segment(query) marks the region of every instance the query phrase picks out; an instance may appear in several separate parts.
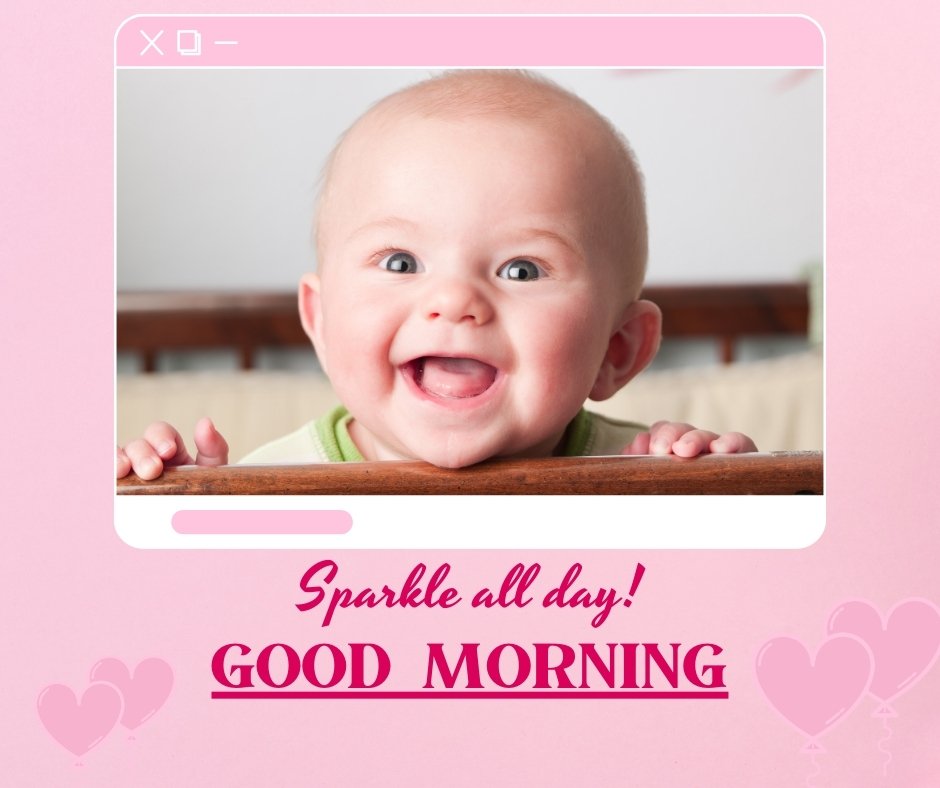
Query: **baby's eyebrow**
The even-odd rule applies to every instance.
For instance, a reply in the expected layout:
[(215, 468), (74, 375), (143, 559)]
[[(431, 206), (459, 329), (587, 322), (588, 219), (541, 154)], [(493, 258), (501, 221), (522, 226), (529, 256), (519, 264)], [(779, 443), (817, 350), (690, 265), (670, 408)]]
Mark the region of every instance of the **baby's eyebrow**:
[(521, 241), (538, 240), (546, 240), (558, 243), (564, 246), (574, 253), (580, 255), (583, 251), (579, 245), (564, 235), (546, 228), (534, 227), (530, 227), (519, 230), (518, 235)]
[[(533, 226), (520, 228), (511, 232), (512, 239), (519, 244), (535, 240), (545, 240), (560, 244), (576, 255), (584, 254), (581, 246), (565, 235), (544, 227)], [(390, 216), (367, 222), (350, 232), (348, 238), (352, 239), (367, 233), (377, 231), (391, 231), (417, 233), (420, 229), (420, 225), (416, 222), (402, 217)]]
[(353, 238), (368, 232), (377, 230), (388, 231), (386, 230), (408, 231), (415, 232), (418, 228), (418, 224), (410, 220), (401, 217), (391, 216), (368, 222), (356, 228), (349, 234), (349, 238)]

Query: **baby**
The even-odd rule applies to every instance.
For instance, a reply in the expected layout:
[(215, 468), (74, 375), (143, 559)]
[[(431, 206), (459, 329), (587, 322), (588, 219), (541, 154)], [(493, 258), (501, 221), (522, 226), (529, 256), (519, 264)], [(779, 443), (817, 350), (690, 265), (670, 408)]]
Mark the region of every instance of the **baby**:
[[(683, 424), (659, 422), (650, 430), (585, 412), (582, 403), (611, 397), (651, 362), (660, 343), (661, 315), (654, 303), (638, 299), (647, 263), (647, 229), (642, 180), (630, 148), (610, 123), (582, 100), (547, 80), (521, 72), (461, 71), (428, 80), (382, 99), (348, 130), (327, 163), (315, 224), (320, 273), (303, 276), (299, 293), (300, 319), (344, 408), (248, 455), (247, 462), (311, 462), (416, 459), (455, 469), (493, 457), (541, 457), (555, 455), (736, 453), (756, 450), (752, 441), (739, 433), (720, 435)], [(142, 437), (117, 451), (117, 477), (133, 471), (146, 480), (159, 476), (166, 465), (227, 463), (227, 444), (209, 420), (204, 418), (195, 429), (196, 458), (189, 454), (179, 433), (167, 423), (152, 424)]]

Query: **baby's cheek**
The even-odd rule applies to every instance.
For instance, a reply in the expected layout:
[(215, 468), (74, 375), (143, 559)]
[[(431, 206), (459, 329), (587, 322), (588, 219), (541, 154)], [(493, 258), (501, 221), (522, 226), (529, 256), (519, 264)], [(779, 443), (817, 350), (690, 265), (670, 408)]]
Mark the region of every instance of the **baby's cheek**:
[(327, 318), (326, 334), (330, 344), (354, 355), (369, 353), (373, 348), (381, 345), (387, 341), (387, 331), (380, 314), (377, 310), (366, 305), (345, 302), (335, 306)]
[(589, 332), (558, 330), (546, 336), (541, 344), (539, 367), (553, 390), (559, 393), (571, 391), (576, 400), (582, 391), (586, 393), (592, 386), (600, 365), (599, 349), (592, 340)]
[(567, 424), (584, 402), (592, 385), (596, 370), (592, 373), (584, 362), (584, 352), (571, 352), (578, 349), (567, 346), (562, 337), (557, 337), (554, 344), (541, 346), (531, 358), (530, 367), (520, 409), (523, 419), (529, 423), (530, 428), (551, 431)]

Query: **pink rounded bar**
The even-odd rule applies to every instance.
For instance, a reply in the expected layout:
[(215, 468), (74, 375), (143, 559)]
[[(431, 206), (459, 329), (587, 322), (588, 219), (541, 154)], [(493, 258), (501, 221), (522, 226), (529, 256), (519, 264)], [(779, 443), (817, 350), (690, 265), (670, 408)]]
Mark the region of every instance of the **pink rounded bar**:
[(349, 532), (352, 526), (352, 516), (343, 510), (179, 510), (172, 516), (172, 527), (179, 534), (236, 534), (241, 535), (254, 534), (271, 535), (344, 534)]

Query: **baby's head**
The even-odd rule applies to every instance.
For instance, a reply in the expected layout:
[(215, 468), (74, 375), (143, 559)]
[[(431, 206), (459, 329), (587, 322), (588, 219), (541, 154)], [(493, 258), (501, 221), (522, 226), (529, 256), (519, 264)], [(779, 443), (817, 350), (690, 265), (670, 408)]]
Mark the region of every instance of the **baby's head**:
[(583, 101), (550, 82), (518, 72), (463, 71), (428, 80), (385, 98), (355, 122), (334, 151), (327, 166), (317, 217), (318, 274), (305, 276), (300, 291), (301, 317), (336, 392), (353, 417), (349, 432), (366, 459), (422, 459), (444, 467), (461, 467), (495, 456), (550, 456), (586, 398), (607, 399), (649, 363), (659, 344), (660, 318), (655, 305), (637, 299), (646, 267), (647, 231), (641, 177), (628, 146), (607, 121)]

